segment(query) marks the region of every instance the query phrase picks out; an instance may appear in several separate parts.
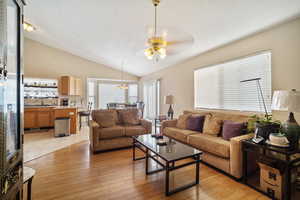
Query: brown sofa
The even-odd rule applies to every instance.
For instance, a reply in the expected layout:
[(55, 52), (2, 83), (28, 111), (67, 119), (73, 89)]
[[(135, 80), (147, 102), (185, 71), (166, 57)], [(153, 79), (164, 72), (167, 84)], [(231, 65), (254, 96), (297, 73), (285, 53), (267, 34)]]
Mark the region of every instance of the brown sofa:
[[(96, 110), (92, 111), (92, 119), (89, 123), (90, 129), (90, 145), (91, 149), (94, 153), (96, 152), (114, 149), (129, 147), (132, 145), (132, 140), (131, 136), (134, 136), (151, 133), (152, 127), (151, 122), (138, 118), (138, 113), (136, 109), (129, 109), (125, 110)], [(135, 118), (138, 120), (133, 120), (133, 124), (129, 124), (123, 120), (124, 116), (127, 117), (127, 121), (132, 121), (131, 118)], [(105, 128), (100, 124), (108, 124)]]
[[(190, 130), (182, 129), (176, 127), (177, 121), (175, 118), (175, 120), (163, 121), (161, 130), (163, 134), (174, 139), (190, 145), (198, 149), (203, 151), (202, 160), (207, 163), (231, 175), (236, 178), (242, 178), (242, 160), (241, 141), (249, 138), (253, 137), (253, 134), (248, 134), (231, 138), (230, 141), (226, 140), (219, 136), (218, 137)], [(230, 120), (236, 122), (245, 122), (249, 120), (249, 115), (233, 112), (220, 111), (202, 110), (196, 111), (184, 111), (184, 114), (192, 114), (209, 115), (217, 117), (223, 120)]]

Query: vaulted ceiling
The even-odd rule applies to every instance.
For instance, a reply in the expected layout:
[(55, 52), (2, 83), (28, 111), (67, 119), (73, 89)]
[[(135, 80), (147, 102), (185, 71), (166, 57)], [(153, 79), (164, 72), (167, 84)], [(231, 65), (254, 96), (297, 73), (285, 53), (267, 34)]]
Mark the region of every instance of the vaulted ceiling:
[(144, 56), (143, 52), (147, 38), (153, 26), (154, 10), (151, 0), (56, 0), (28, 0), (25, 9), (25, 19), (37, 27), (37, 31), (28, 33), (24, 36), (53, 47), (58, 48), (79, 56), (120, 70), (124, 60), (124, 70), (135, 75), (143, 76), (172, 65), (209, 50), (262, 30), (276, 24), (300, 15), (300, 0), (182, 0), (162, 0), (158, 10), (158, 20), (159, 32), (165, 34), (168, 40), (190, 41), (189, 42), (167, 47), (167, 57), (163, 60), (156, 62), (149, 60)]

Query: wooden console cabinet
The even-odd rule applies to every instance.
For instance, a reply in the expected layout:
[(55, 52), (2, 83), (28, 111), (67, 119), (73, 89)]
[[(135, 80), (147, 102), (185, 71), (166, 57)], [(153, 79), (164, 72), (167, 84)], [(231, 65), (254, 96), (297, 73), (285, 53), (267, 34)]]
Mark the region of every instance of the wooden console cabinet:
[(60, 77), (59, 85), (59, 89), (60, 95), (74, 95), (81, 96), (82, 94), (82, 80), (79, 78), (78, 78), (71, 76), (64, 76)]

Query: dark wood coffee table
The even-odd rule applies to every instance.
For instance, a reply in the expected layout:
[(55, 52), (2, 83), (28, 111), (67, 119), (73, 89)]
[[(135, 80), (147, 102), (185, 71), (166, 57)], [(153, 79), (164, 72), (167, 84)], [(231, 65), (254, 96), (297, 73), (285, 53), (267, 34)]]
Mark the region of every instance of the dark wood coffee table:
[[(168, 141), (166, 145), (158, 145), (157, 142), (158, 140), (149, 134), (145, 134), (147, 135), (135, 136), (133, 138), (133, 161), (145, 159), (146, 163), (145, 168), (146, 175), (153, 174), (164, 170), (166, 174), (165, 179), (165, 195), (168, 196), (186, 189), (199, 184), (199, 175), (200, 171), (199, 167), (201, 159), (202, 152), (194, 148), (180, 142), (176, 141), (164, 136), (164, 138)], [(196, 165), (196, 174), (195, 181), (189, 184), (170, 190), (169, 186), (170, 176), (170, 172), (194, 164)], [(154, 160), (161, 168), (150, 171), (149, 168), (149, 159)], [(142, 157), (136, 158), (136, 147), (137, 148), (146, 154)], [(191, 159), (194, 159), (183, 164), (182, 163), (176, 164), (176, 162), (187, 159)]]

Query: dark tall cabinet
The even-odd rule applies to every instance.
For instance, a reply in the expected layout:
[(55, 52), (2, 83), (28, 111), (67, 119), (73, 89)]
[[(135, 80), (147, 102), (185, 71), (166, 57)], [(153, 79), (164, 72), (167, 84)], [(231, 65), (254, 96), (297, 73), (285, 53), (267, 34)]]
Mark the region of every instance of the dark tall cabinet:
[(23, 8), (24, 2), (21, 0), (0, 0), (0, 179), (0, 200), (22, 200), (23, 166), (23, 153), (22, 149), (23, 123), (23, 85), (22, 56), (22, 49), (23, 39), (22, 34), (23, 28), (22, 24), (23, 20)]

